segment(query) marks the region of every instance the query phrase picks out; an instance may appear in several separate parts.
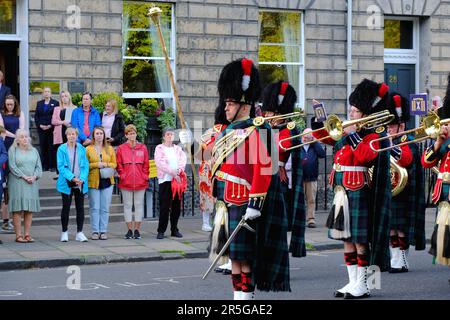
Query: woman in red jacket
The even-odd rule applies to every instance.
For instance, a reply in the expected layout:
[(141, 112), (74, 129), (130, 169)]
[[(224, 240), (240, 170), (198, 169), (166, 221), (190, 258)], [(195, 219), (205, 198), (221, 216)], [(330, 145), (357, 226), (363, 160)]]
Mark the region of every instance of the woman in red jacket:
[[(148, 158), (148, 150), (144, 144), (137, 142), (137, 128), (133, 125), (127, 125), (125, 128), (125, 136), (128, 141), (117, 148), (117, 171), (119, 175), (119, 181), (118, 186), (121, 190), (123, 198), (125, 220), (128, 230), (125, 236), (126, 239), (141, 239), (140, 231), (139, 233), (144, 211), (144, 199), (145, 191), (148, 186), (149, 165)], [(133, 202), (135, 207), (134, 216), (134, 228), (132, 218), (133, 214), (132, 209)], [(132, 230), (134, 229), (134, 234)]]

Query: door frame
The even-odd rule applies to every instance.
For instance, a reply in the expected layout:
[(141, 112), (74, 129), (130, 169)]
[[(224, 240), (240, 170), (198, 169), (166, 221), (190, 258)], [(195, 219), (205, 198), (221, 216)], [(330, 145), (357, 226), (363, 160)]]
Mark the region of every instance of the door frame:
[(28, 53), (29, 49), (28, 40), (28, 23), (29, 25), (28, 14), (29, 0), (17, 0), (16, 5), (16, 34), (0, 34), (0, 41), (10, 41), (19, 43), (18, 49), (19, 61), (19, 75), (20, 101), (21, 111), (23, 111), (26, 119), (25, 127), (28, 129), (29, 125), (29, 57)]
[[(420, 41), (420, 26), (419, 17), (394, 16), (386, 15), (383, 17), (395, 20), (412, 21), (413, 23), (413, 49), (384, 49), (384, 64), (406, 64), (415, 65), (415, 84), (414, 93), (418, 93), (420, 85), (419, 77), (420, 77), (419, 69), (420, 53), (419, 47)], [(419, 117), (415, 117), (415, 122), (416, 128), (419, 124)]]

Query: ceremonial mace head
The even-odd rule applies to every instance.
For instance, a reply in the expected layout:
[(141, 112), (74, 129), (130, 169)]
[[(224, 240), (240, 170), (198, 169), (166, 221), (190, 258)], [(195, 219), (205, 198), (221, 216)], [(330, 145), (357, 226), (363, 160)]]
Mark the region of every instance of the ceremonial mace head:
[(150, 16), (153, 21), (156, 25), (159, 25), (159, 17), (161, 16), (162, 10), (160, 8), (153, 5), (149, 10), (148, 12), (148, 16)]

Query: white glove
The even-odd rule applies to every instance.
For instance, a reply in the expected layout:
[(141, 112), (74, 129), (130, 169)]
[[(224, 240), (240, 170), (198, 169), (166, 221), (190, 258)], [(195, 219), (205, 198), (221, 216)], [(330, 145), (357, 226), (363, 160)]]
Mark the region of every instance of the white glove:
[(187, 144), (191, 145), (192, 143), (192, 135), (190, 130), (183, 129), (185, 130), (180, 130), (179, 135), (180, 142), (184, 145)]
[(247, 208), (244, 216), (245, 220), (253, 220), (261, 216), (261, 212), (258, 210), (251, 208)]

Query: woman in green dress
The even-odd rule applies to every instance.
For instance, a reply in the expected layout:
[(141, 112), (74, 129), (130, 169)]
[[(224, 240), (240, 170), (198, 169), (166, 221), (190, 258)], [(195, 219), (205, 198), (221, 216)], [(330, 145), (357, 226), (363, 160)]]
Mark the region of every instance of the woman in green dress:
[[(42, 170), (40, 158), (38, 151), (31, 145), (29, 131), (20, 129), (17, 130), (14, 142), (8, 152), (9, 164), (10, 174), (9, 172), (8, 187), (10, 191), (10, 200), (8, 204), (9, 211), (13, 213), (13, 220), (16, 236), (16, 242), (24, 243), (27, 242), (34, 242), (34, 240), (30, 235), (30, 231), (32, 220), (32, 212), (40, 212), (39, 186), (37, 181), (42, 175)], [(22, 228), (21, 224), (22, 212), (24, 216), (24, 237), (22, 234)]]

